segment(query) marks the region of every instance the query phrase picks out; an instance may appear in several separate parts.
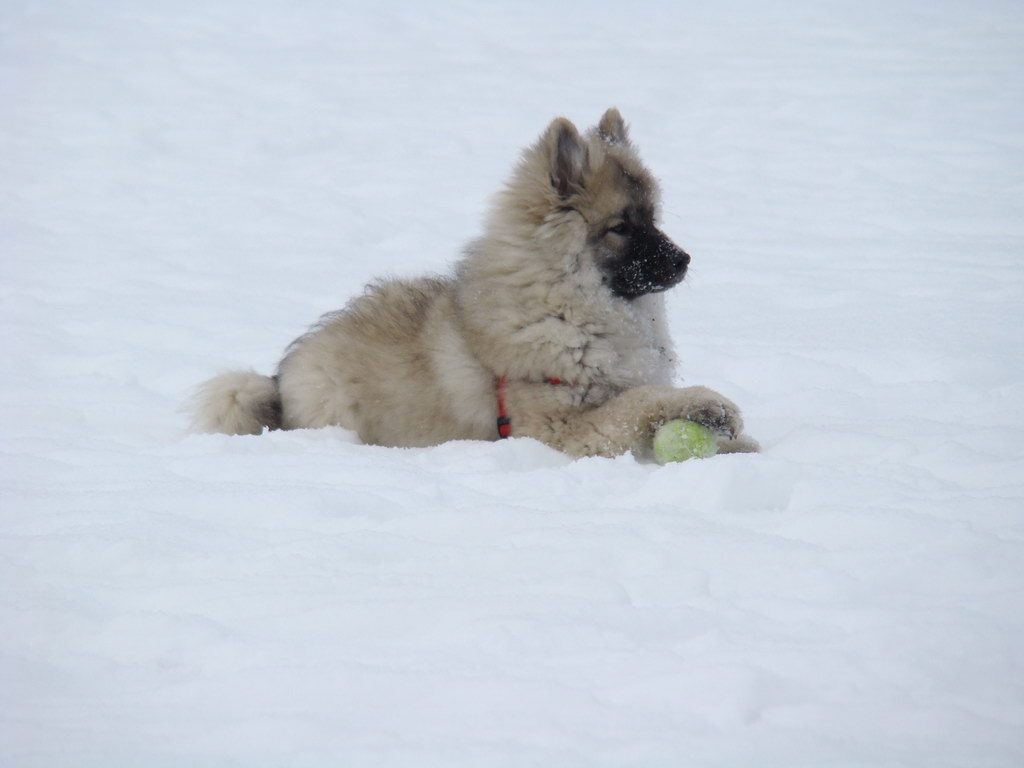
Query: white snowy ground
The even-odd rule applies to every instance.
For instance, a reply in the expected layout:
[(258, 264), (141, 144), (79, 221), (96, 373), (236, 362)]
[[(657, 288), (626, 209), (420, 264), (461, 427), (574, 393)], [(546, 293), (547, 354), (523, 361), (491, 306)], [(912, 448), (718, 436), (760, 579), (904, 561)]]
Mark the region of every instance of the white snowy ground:
[[(3, 337), (0, 598), (0, 765), (110, 766), (1024, 766), (1024, 9), (1016, 2), (435, 3), (6, 1), (0, 11), (0, 247)], [(712, 384), (740, 401), (766, 452), (656, 468), (630, 459), (572, 461), (527, 439), (403, 451), (361, 446), (342, 429), (249, 437), (185, 436), (181, 407), (196, 383), (228, 366), (271, 371), (283, 347), (323, 311), (339, 307), (375, 275), (446, 271), (519, 152), (558, 113), (588, 125), (613, 103), (633, 122), (634, 137), (665, 187), (666, 229), (695, 256), (691, 277), (670, 299), (685, 381)]]

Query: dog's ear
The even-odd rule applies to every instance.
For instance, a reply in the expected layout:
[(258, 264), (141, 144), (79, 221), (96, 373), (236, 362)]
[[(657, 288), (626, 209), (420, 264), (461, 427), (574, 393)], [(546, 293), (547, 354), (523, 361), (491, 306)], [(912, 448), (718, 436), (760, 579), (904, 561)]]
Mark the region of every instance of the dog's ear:
[(615, 107), (610, 107), (601, 118), (598, 125), (598, 134), (604, 141), (613, 144), (628, 144), (629, 142), (627, 127), (620, 113)]
[(545, 135), (544, 143), (547, 153), (551, 183), (560, 198), (566, 200), (584, 189), (584, 175), (588, 160), (588, 148), (573, 123), (564, 118), (556, 118), (550, 125)]

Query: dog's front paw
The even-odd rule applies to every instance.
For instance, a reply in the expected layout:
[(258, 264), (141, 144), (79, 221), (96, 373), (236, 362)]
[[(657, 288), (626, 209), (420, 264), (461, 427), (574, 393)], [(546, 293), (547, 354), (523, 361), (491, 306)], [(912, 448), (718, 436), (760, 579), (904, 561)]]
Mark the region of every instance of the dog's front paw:
[(689, 401), (680, 417), (700, 424), (710, 429), (732, 437), (740, 435), (743, 429), (743, 422), (739, 407), (729, 399), (710, 389), (698, 386), (686, 388), (682, 391), (686, 393)]
[(741, 434), (734, 437), (720, 435), (716, 437), (717, 452), (721, 454), (732, 453), (756, 453), (761, 452), (761, 447), (757, 440), (746, 434)]

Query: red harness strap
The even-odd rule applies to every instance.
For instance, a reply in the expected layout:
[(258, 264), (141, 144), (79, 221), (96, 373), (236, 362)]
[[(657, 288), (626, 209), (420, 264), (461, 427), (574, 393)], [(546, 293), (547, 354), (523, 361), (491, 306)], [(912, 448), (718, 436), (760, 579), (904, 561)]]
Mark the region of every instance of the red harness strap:
[(497, 395), (498, 411), (497, 426), (499, 439), (509, 438), (511, 432), (511, 422), (506, 410), (505, 397), (507, 385), (506, 377), (503, 376), (498, 379), (497, 386)]
[[(505, 400), (507, 385), (507, 380), (505, 376), (502, 376), (497, 379), (497, 402), (498, 410), (497, 427), (499, 439), (503, 439), (508, 438), (511, 434), (511, 420), (507, 412)], [(562, 379), (555, 377), (545, 378), (546, 383), (556, 386), (562, 385)]]

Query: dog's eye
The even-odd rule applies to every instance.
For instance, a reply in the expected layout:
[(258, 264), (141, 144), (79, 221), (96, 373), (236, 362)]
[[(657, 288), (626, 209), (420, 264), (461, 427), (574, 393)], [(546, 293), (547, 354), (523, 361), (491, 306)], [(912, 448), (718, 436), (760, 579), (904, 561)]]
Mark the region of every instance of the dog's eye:
[(631, 228), (628, 222), (623, 221), (610, 228), (606, 231), (623, 237), (631, 233)]

